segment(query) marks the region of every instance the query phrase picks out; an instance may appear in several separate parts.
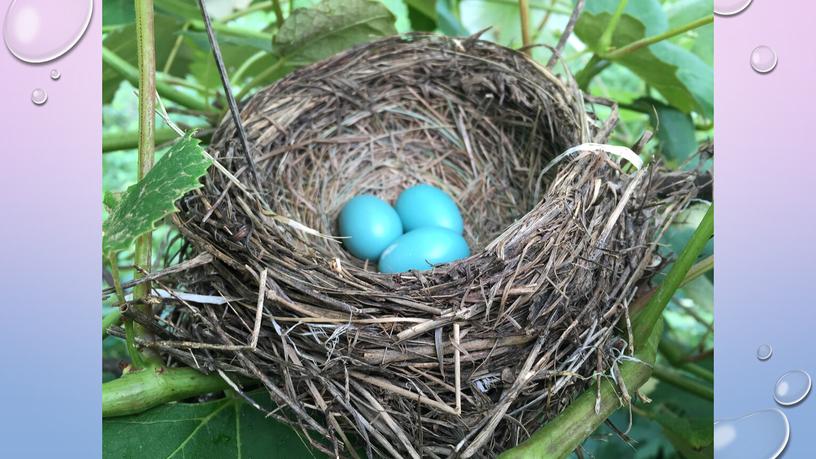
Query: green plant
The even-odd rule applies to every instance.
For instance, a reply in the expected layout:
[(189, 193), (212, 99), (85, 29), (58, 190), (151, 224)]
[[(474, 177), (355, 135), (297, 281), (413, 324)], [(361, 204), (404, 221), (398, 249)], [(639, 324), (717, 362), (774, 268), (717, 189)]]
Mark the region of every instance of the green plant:
[[(196, 185), (212, 162), (192, 132), (207, 142), (208, 129), (226, 114), (227, 102), (205, 32), (206, 25), (194, 3), (177, 0), (104, 1), (103, 96), (105, 102), (104, 171), (106, 218), (104, 224), (103, 261), (115, 291), (107, 306), (132, 305), (150, 314), (144, 302), (152, 288), (148, 281), (127, 289), (128, 282), (164, 265), (161, 256), (183, 246), (163, 219), (175, 210), (175, 202)], [(657, 130), (657, 141), (649, 144), (643, 156), (655, 156), (676, 167), (710, 167), (693, 156), (702, 141), (712, 137), (711, 0), (589, 0), (573, 31), (583, 45), (567, 44), (564, 57), (581, 85), (587, 92), (615, 100), (623, 111), (614, 138), (620, 144), (633, 145), (645, 129)], [(230, 83), (240, 99), (297, 68), (376, 37), (411, 30), (433, 30), (460, 35), (492, 26), (485, 36), (507, 46), (527, 46), (528, 55), (544, 64), (550, 58), (548, 50), (530, 45), (556, 42), (573, 9), (568, 0), (517, 1), (513, 0), (353, 0), (250, 1), (208, 1), (219, 8), (212, 21)], [(657, 288), (631, 307), (636, 361), (624, 362), (618, 370), (629, 394), (646, 393), (655, 401), (649, 405), (633, 400), (635, 427), (664, 433), (638, 449), (639, 457), (675, 454), (694, 458), (711, 450), (711, 349), (711, 242), (713, 205), (686, 211), (695, 215), (674, 224), (665, 235), (667, 257), (679, 254)], [(148, 332), (125, 320), (126, 340), (106, 339), (105, 356), (120, 358), (126, 350), (130, 363), (122, 377), (103, 384), (104, 450), (110, 457), (168, 457), (215, 454), (254, 457), (276, 447), (293, 457), (319, 455), (273, 416), (267, 419), (252, 404), (275, 412), (264, 392), (252, 393), (250, 401), (241, 398), (224, 378), (183, 368), (167, 368), (150, 352), (137, 346)], [(604, 381), (598, 393), (594, 387), (576, 399), (565, 412), (505, 457), (561, 457), (582, 446), (598, 457), (616, 457), (614, 452), (592, 437), (607, 435), (602, 422), (620, 418), (621, 388)], [(112, 308), (103, 319), (103, 335), (124, 316)], [(132, 114), (131, 85), (136, 85), (138, 113)], [(156, 112), (166, 126), (156, 127)], [(167, 443), (143, 439), (162, 437)], [(178, 136), (178, 126), (189, 133)], [(686, 400), (682, 407), (671, 400)]]

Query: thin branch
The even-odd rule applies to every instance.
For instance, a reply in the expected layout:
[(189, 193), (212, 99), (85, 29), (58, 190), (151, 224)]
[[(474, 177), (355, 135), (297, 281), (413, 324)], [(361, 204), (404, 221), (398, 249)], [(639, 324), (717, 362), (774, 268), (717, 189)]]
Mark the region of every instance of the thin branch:
[(585, 0), (577, 0), (576, 4), (570, 17), (568, 23), (559, 39), (558, 43), (554, 49), (552, 55), (547, 63), (546, 68), (551, 69), (560, 57), (568, 39), (571, 34), (584, 7)]
[(273, 8), (276, 18), (276, 24), (279, 29), (282, 25), (284, 20), (284, 16), (282, 10), (279, 0), (272, 0), (272, 4)]
[(641, 312), (638, 322), (635, 326), (634, 331), (635, 336), (648, 336), (647, 330), (651, 330), (662, 314), (665, 307), (681, 284), (700, 253), (713, 234), (714, 205), (712, 204), (689, 241), (673, 265), (663, 282)]
[(699, 27), (712, 23), (714, 19), (714, 15), (712, 15), (696, 20), (684, 25), (660, 34), (641, 39), (605, 54), (602, 57), (609, 60), (617, 59), (640, 49), (656, 43), (676, 36)]
[(677, 370), (659, 365), (655, 365), (652, 372), (652, 376), (657, 379), (672, 385), (704, 399), (714, 401), (714, 391), (712, 387), (696, 380)]
[(606, 28), (599, 39), (598, 48), (602, 52), (606, 52), (609, 48), (611, 44), (613, 36), (624, 10), (628, 3), (628, 0), (619, 0), (618, 6), (609, 21)]
[[(180, 91), (168, 83), (158, 80), (155, 84), (156, 91), (166, 100), (170, 100), (190, 109), (208, 114), (213, 114), (218, 112), (211, 106), (204, 99), (195, 97), (186, 93)], [(103, 62), (108, 65), (122, 75), (130, 83), (138, 86), (140, 78), (138, 69), (109, 49), (103, 46), (102, 51)]]
[(209, 15), (207, 12), (204, 0), (198, 0), (208, 37), (214, 56), (233, 120), (237, 130), (243, 151), (246, 160), (253, 178), (256, 189), (260, 194), (261, 186), (260, 181), (251, 152), (247, 137), (234, 96), (233, 96), (226, 69), (223, 62), (219, 45), (215, 37)]
[(102, 417), (122, 416), (139, 413), (156, 406), (169, 402), (183, 400), (193, 396), (225, 390), (229, 387), (218, 375), (205, 375), (191, 368), (162, 368), (154, 369), (150, 368), (123, 375), (121, 378), (102, 384)]
[(530, 56), (531, 54), (531, 49), (529, 48), (532, 42), (531, 42), (529, 26), (529, 5), (527, 0), (519, 0), (519, 7), (521, 27), (522, 45), (524, 49), (524, 53)]

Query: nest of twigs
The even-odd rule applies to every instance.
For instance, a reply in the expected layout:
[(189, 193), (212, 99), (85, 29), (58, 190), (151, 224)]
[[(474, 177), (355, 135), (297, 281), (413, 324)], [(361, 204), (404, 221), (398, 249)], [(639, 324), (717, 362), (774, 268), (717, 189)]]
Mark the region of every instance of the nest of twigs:
[[(627, 307), (654, 267), (655, 242), (671, 217), (690, 200), (694, 181), (652, 166), (638, 171), (599, 148), (588, 146), (552, 164), (552, 160), (570, 147), (591, 142), (604, 143), (616, 120), (614, 107), (606, 122), (599, 122), (591, 107), (602, 102), (583, 95), (569, 75), (559, 77), (523, 54), (473, 37), (460, 40), (429, 35), (389, 38), (350, 50), (295, 72), (252, 97), (240, 110), (255, 166), (246, 163), (234, 123), (227, 117), (216, 132), (209, 151), (217, 161), (201, 188), (184, 199), (175, 222), (200, 255), (190, 263), (212, 262), (191, 272), (181, 284), (186, 290), (226, 298), (224, 305), (189, 298), (155, 329), (158, 336), (150, 346), (203, 371), (237, 374), (260, 381), (281, 409), (272, 414), (300, 428), (313, 444), (332, 455), (354, 455), (359, 441), (372, 456), (401, 457), (492, 456), (521, 442), (608, 370), (627, 351)], [(421, 182), (437, 185), (454, 198), (464, 213), (465, 236), (474, 252), (469, 258), (422, 272), (384, 274), (349, 255), (333, 235), (339, 210), (353, 196), (368, 192), (392, 201), (403, 188)], [(255, 169), (262, 189), (256, 189), (251, 168)]]

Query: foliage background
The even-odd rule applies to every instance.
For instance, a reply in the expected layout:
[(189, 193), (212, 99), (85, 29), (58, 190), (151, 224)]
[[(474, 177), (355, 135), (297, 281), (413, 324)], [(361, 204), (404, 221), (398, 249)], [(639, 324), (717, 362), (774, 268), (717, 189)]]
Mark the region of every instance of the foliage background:
[[(701, 25), (617, 58), (604, 59), (610, 48), (620, 48), (636, 41), (681, 29), (711, 16), (712, 0), (587, 0), (585, 10), (565, 48), (564, 61), (588, 93), (616, 100), (621, 108), (621, 121), (612, 138), (614, 144), (633, 145), (645, 130), (656, 131), (656, 141), (650, 142), (645, 153), (677, 167), (696, 167), (698, 160), (694, 155), (701, 143), (713, 138), (713, 23)], [(511, 0), (382, 0), (394, 19), (376, 19), (369, 4), (355, 14), (366, 19), (369, 29), (321, 38), (319, 21), (290, 21), (278, 28), (274, 2), (251, 0), (207, 0), (235, 92), (243, 95), (257, 86), (268, 84), (291, 70), (375, 35), (418, 30), (464, 36), (490, 26), (486, 38), (515, 49), (522, 45), (519, 2)], [(650, 380), (640, 391), (655, 402), (619, 411), (584, 444), (584, 454), (599, 458), (633, 457), (642, 458), (703, 457), (710, 455), (713, 406), (704, 389), (714, 387), (710, 377), (713, 364), (713, 280), (709, 272), (679, 290), (664, 313), (665, 327), (657, 365), (670, 373)], [(134, 417), (108, 419), (104, 425), (104, 454), (111, 457), (232, 457), (236, 450), (247, 457), (260, 457), (263, 451), (287, 451), (287, 457), (313, 454), (291, 430), (263, 418), (238, 399), (227, 397), (201, 403), (168, 405)], [(185, 129), (197, 128), (204, 139), (227, 107), (196, 2), (181, 0), (155, 0), (156, 44), (158, 79), (175, 92), (199, 102), (193, 107), (176, 103), (158, 91), (173, 121)], [(103, 146), (103, 192), (117, 193), (136, 183), (137, 98), (133, 84), (106, 60), (103, 71)], [(132, 66), (137, 65), (133, 0), (105, 0), (103, 10), (103, 46)], [(574, 6), (569, 0), (535, 0), (529, 2), (532, 43), (556, 44)], [(709, 204), (700, 202), (688, 210), (666, 236), (664, 253), (668, 256), (681, 249), (702, 218)], [(116, 378), (127, 355), (122, 341), (108, 336), (103, 341), (103, 382)], [(154, 234), (154, 266), (171, 264), (165, 255), (180, 244), (173, 229), (163, 224)], [(332, 14), (342, 15), (350, 2), (308, 0), (279, 1), (282, 15), (288, 19), (297, 8), (338, 7)], [(123, 281), (132, 277), (133, 252), (126, 249), (116, 256)], [(158, 120), (156, 142), (164, 146), (177, 136)], [(532, 58), (546, 63), (551, 53), (544, 47), (532, 48)], [(307, 34), (308, 46), (287, 48), (287, 39), (297, 41), (297, 34)], [(106, 285), (111, 285), (113, 272), (108, 260), (102, 260)], [(672, 375), (693, 382), (693, 389), (681, 388)], [(113, 299), (103, 300), (103, 315), (112, 312)], [(621, 5), (624, 9), (611, 33), (609, 25)], [(631, 418), (632, 425), (623, 441), (616, 431), (626, 431)]]

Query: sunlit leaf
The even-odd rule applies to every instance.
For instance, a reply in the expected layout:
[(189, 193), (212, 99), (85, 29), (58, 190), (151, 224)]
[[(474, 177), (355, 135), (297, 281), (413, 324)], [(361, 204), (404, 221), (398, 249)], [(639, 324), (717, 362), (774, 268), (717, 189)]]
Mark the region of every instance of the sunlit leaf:
[[(656, 90), (674, 107), (686, 113), (696, 111), (708, 117), (713, 117), (713, 69), (695, 54), (671, 42), (662, 41), (620, 57), (615, 62), (628, 67)], [(635, 2), (628, 2), (612, 37), (612, 48), (620, 48), (645, 37), (656, 35), (669, 29), (668, 19), (657, 0), (642, 0)], [(611, 18), (618, 4), (618, 0), (595, 0), (588, 3), (575, 28), (576, 35), (596, 52), (603, 54), (608, 51), (600, 49), (599, 41)]]
[(301, 63), (315, 62), (358, 44), (364, 43), (382, 37), (396, 34), (395, 17), (382, 3), (372, 0), (324, 0), (312, 7), (294, 10), (284, 22), (275, 39), (275, 51), (280, 55)]

